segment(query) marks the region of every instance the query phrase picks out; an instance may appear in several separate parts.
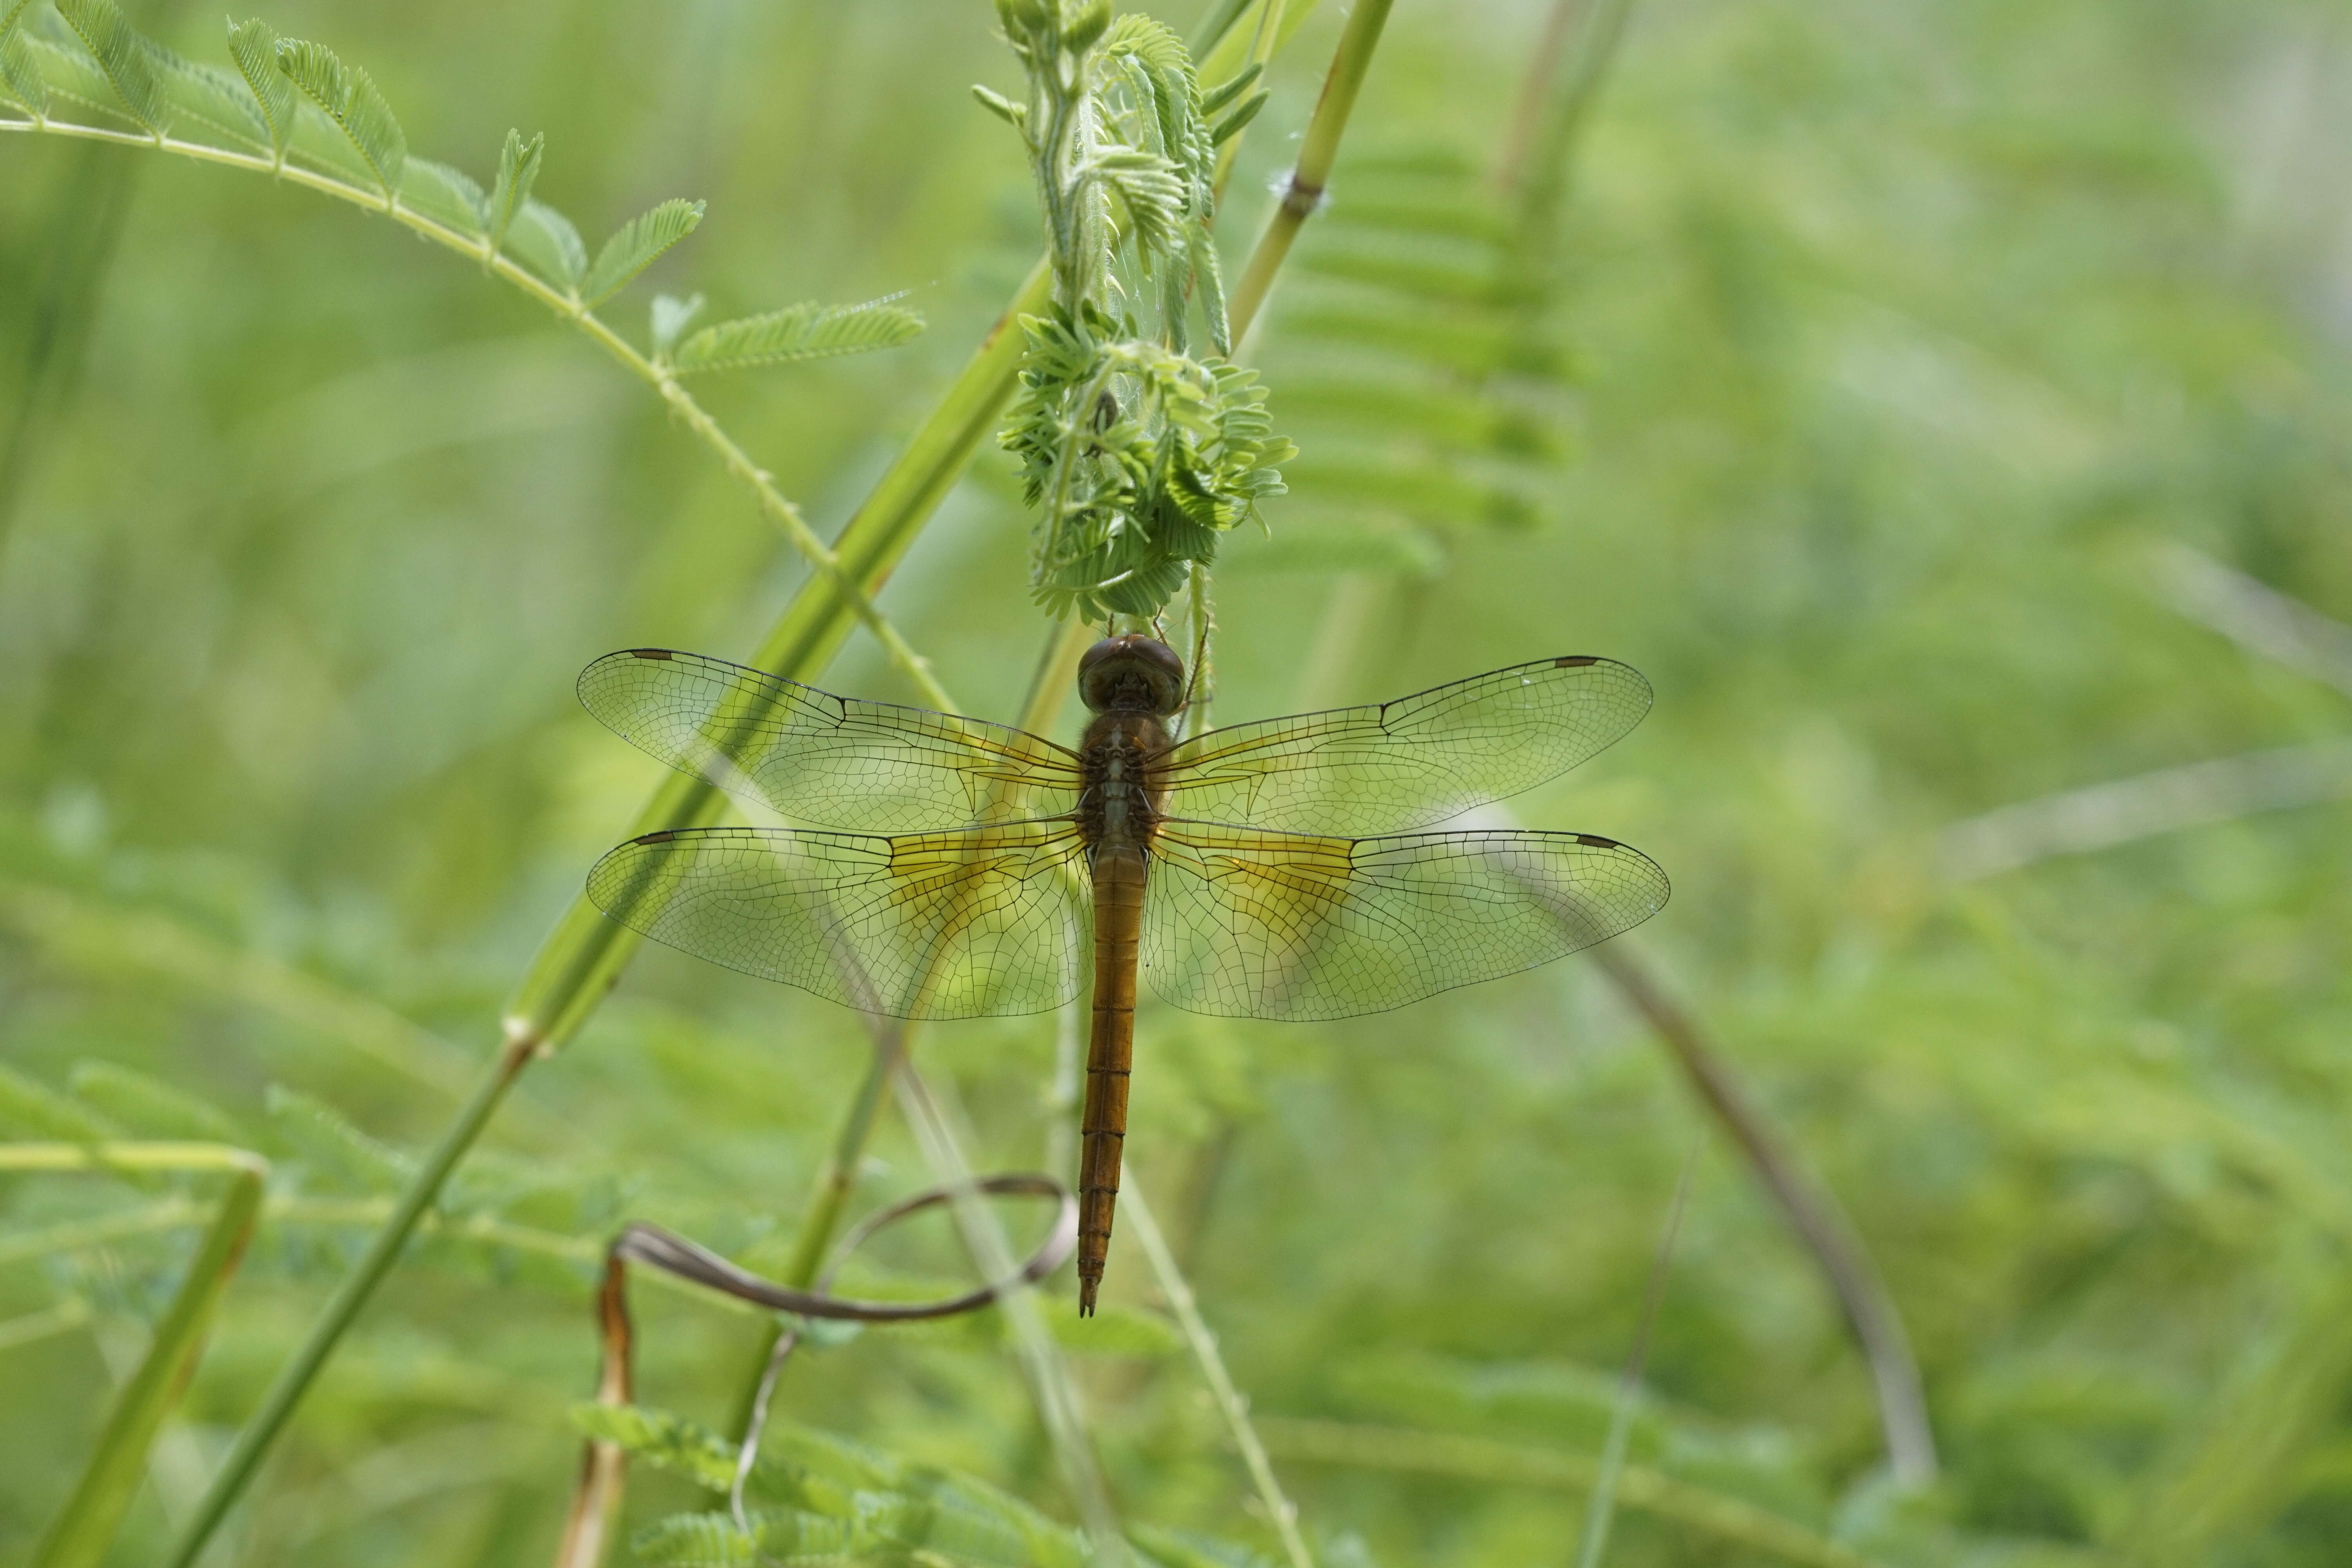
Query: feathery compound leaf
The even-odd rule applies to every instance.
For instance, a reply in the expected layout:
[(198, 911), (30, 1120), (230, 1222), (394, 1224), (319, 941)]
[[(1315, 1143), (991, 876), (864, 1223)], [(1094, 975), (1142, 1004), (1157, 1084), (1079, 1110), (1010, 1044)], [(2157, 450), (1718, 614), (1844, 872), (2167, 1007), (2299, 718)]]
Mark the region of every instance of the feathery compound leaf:
[(0, 0), (0, 39), (9, 36), (23, 15), (30, 6), (32, 0)]
[(698, 292), (684, 300), (667, 294), (656, 295), (650, 307), (650, 335), (653, 350), (657, 356), (668, 354), (686, 330), (699, 314), (705, 304), (705, 297)]
[(405, 209), (435, 219), (462, 234), (478, 236), (485, 231), (489, 201), (477, 183), (461, 170), (433, 161), (411, 156), (405, 163), (399, 188), (400, 202)]
[(575, 226), (561, 212), (534, 199), (525, 199), (507, 237), (511, 253), (567, 292), (575, 289), (588, 268), (586, 248)]
[(229, 26), (229, 46), (233, 59), (256, 99), (275, 155), (282, 163), (294, 123), (295, 92), (293, 82), (278, 66), (278, 36), (266, 21), (257, 18)]
[(617, 291), (698, 225), (705, 210), (705, 203), (674, 198), (663, 202), (622, 226), (602, 246), (581, 287), (582, 302), (592, 308)]
[(405, 136), (381, 93), (366, 71), (348, 67), (326, 46), (305, 40), (280, 40), (276, 50), (279, 68), (343, 132), (366, 164), (383, 195), (388, 208), (394, 204), (406, 156)]
[(849, 306), (824, 306), (809, 303), (714, 325), (695, 333), (679, 347), (670, 368), (679, 374), (751, 368), (891, 347), (912, 339), (925, 328), (920, 314), (884, 300)]
[(535, 134), (526, 142), (518, 129), (509, 129), (502, 149), (498, 174), (488, 201), (488, 233), (490, 255), (495, 256), (503, 245), (513, 220), (528, 199), (541, 164), (544, 143), (544, 133)]
[(749, 1511), (750, 1534), (738, 1529), (730, 1516), (720, 1513), (673, 1515), (647, 1526), (631, 1539), (631, 1548), (640, 1560), (667, 1568), (748, 1568), (771, 1563), (817, 1565), (871, 1561), (863, 1554), (890, 1545), (852, 1519), (830, 1518), (793, 1510)]
[(270, 150), (269, 130), (241, 77), (212, 65), (191, 61), (151, 41), (147, 46), (150, 64), (163, 91), (172, 129), (183, 139), (199, 141), (244, 152)]
[(613, 1444), (654, 1468), (682, 1475), (711, 1489), (723, 1490), (731, 1486), (737, 1457), (735, 1446), (698, 1426), (665, 1411), (643, 1406), (581, 1403), (570, 1410), (572, 1424), (586, 1436)]
[(0, 29), (0, 95), (27, 110), (37, 122), (45, 120), (47, 110), (47, 87), (36, 68), (21, 31)]
[(277, 1130), (298, 1150), (322, 1169), (365, 1191), (395, 1192), (414, 1177), (416, 1163), (412, 1157), (368, 1135), (323, 1102), (299, 1092), (271, 1085), (264, 1102)]
[(89, 50), (132, 120), (155, 135), (162, 135), (165, 121), (162, 93), (150, 65), (147, 45), (111, 0), (57, 0), (59, 15)]

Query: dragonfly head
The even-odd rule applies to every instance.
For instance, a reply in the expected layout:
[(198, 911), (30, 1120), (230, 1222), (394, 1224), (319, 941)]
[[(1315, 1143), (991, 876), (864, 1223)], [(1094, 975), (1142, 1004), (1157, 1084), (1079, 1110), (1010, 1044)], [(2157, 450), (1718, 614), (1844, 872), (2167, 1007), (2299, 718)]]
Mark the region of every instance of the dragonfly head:
[(1139, 634), (1104, 638), (1087, 650), (1078, 663), (1078, 690), (1083, 702), (1092, 711), (1143, 711), (1162, 717), (1172, 715), (1183, 701), (1184, 668), (1181, 658), (1164, 643)]

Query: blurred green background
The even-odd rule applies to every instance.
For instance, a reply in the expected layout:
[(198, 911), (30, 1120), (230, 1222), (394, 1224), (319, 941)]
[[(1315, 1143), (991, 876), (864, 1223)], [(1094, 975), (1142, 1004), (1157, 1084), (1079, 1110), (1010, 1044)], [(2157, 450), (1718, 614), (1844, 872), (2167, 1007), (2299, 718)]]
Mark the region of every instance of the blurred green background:
[[(1144, 1015), (1131, 1150), (1307, 1524), (1333, 1564), (1568, 1563), (1583, 1493), (1541, 1480), (1546, 1455), (1597, 1453), (1678, 1170), (1700, 1148), (1631, 1448), (1642, 1474), (1755, 1506), (1879, 1563), (2341, 1563), (2352, 1541), (2352, 502), (2345, 15), (2323, 4), (1644, 0), (1580, 128), (1561, 208), (1536, 227), (1491, 179), (1549, 5), (1400, 4), (1391, 21), (1333, 184), (1251, 351), (1301, 452), (1265, 538), (1236, 536), (1219, 575), (1222, 717), (1391, 695), (1534, 656), (1601, 652), (1644, 670), (1659, 701), (1629, 741), (1515, 809), (1639, 845), (1674, 875), (1675, 900), (1635, 942), (1853, 1217), (1916, 1342), (1944, 1473), (1922, 1492), (1889, 1484), (1870, 1381), (1817, 1270), (1641, 1021), (1581, 959), (1365, 1021), (1282, 1027)], [(659, 772), (577, 709), (574, 674), (616, 646), (745, 654), (806, 569), (655, 401), (535, 304), (380, 221), (260, 177), (14, 133), (0, 158), (0, 1062), (142, 1132), (186, 1131), (110, 1063), (210, 1101), (279, 1163), (279, 1195), (113, 1562), (148, 1563), (366, 1229), (318, 1215), (382, 1182), (307, 1104), (403, 1151), (430, 1139), (531, 952)], [(264, 14), (373, 72), (420, 153), (488, 174), (509, 125), (548, 133), (540, 192), (597, 235), (665, 195), (708, 197), (704, 226), (607, 313), (635, 332), (653, 288), (704, 289), (720, 313), (904, 290), (932, 328), (908, 349), (711, 384), (709, 405), (830, 535), (1002, 308), (1039, 244), (1018, 144), (965, 90), (1017, 79), (982, 0), (284, 4)], [(577, 1459), (566, 1408), (593, 1390), (593, 1268), (515, 1247), (422, 1245), (322, 1381), (238, 1526), (236, 1563), (493, 1564), (546, 1559)], [(581, 1039), (530, 1074), (457, 1200), (539, 1233), (593, 1239), (638, 1216), (775, 1269), (866, 1050), (842, 1010), (650, 947)], [(0, 1350), (0, 1561), (29, 1552), (194, 1240), (184, 1224), (89, 1242), (81, 1222), (157, 1205), (168, 1186), (53, 1176), (0, 1185), (0, 1327), (83, 1300), (86, 1323)], [(794, 1365), (781, 1400), (791, 1419), (976, 1473), (1070, 1515), (1011, 1359), (983, 1329), (875, 1331)], [(1130, 1516), (1274, 1549), (1129, 1235), (1119, 1238), (1098, 1332), (1065, 1326), (1115, 1491)], [(971, 712), (1011, 719), (1046, 632), (1024, 592), (1026, 520), (992, 450), (951, 497), (881, 600)], [(1050, 1020), (929, 1028), (924, 1063), (960, 1089), (993, 1169), (1045, 1160)], [(641, 1399), (725, 1426), (758, 1345), (755, 1320), (640, 1289)], [(1280, 63), (1222, 221), (1230, 269), (1260, 224), (1340, 21), (1323, 6)], [(1790, 1561), (1627, 1495), (1608, 1560), (1627, 1565)], [(193, 58), (226, 59), (213, 14), (157, 0), (132, 14)], [(929, 1180), (895, 1121), (877, 1142), (862, 1202)], [(861, 635), (824, 683), (883, 699), (909, 694)], [(946, 1231), (877, 1248), (877, 1274), (951, 1271)], [(1368, 1433), (1360, 1464), (1312, 1453), (1307, 1419)], [(694, 1504), (682, 1482), (643, 1476), (633, 1520)]]

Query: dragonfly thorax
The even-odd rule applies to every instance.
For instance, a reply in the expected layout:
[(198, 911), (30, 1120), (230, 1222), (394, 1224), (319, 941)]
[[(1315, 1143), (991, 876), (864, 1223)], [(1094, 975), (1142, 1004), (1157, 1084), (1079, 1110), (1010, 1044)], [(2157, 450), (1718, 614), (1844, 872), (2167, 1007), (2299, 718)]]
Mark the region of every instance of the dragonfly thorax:
[(1144, 711), (1116, 710), (1098, 714), (1088, 725), (1078, 750), (1084, 783), (1076, 816), (1090, 852), (1115, 846), (1139, 849), (1149, 846), (1161, 805), (1150, 784), (1146, 761), (1168, 744), (1168, 735), (1158, 715)]

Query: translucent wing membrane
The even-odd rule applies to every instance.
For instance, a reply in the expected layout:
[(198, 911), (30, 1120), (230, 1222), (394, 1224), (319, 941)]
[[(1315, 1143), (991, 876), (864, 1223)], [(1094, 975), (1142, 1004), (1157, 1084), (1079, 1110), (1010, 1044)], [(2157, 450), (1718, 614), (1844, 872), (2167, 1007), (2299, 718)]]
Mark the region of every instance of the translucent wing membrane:
[(1629, 666), (1601, 658), (1574, 656), (1504, 668), (1383, 704), (1286, 717), (1212, 731), (1177, 743), (1152, 763), (1154, 782), (1169, 790), (1166, 809), (1171, 816), (1298, 832), (1392, 833), (1439, 822), (1477, 805), (1515, 795), (1582, 763), (1632, 730), (1653, 700), (1648, 682)]
[(590, 872), (588, 894), (612, 918), (657, 941), (739, 971), (785, 983), (864, 1011), (909, 1018), (949, 1018), (1036, 1012), (1061, 1005), (1076, 995), (1091, 949), (1083, 877), (1066, 877), (1063, 868), (1083, 852), (1078, 829), (1067, 822), (1034, 822), (887, 837), (800, 829), (707, 828), (650, 834), (613, 849)]
[(588, 666), (578, 684), (583, 703), (604, 723), (650, 754), (726, 790), (758, 798), (783, 816), (832, 827), (885, 832), (920, 832), (1067, 814), (1075, 806), (1080, 780), (1076, 755), (1026, 731), (916, 708), (842, 698), (754, 669), (688, 653), (640, 648), (609, 655)]
[(1670, 890), (1664, 872), (1636, 850), (1599, 837), (1564, 832), (1470, 831), (1348, 838), (1284, 834), (1174, 820), (1160, 828), (1147, 889), (1141, 949), (1142, 977), (1163, 1000), (1194, 1012), (1275, 1019), (1326, 1019), (1383, 1011), (1447, 990), (1531, 968), (1630, 929), (1664, 907)]

